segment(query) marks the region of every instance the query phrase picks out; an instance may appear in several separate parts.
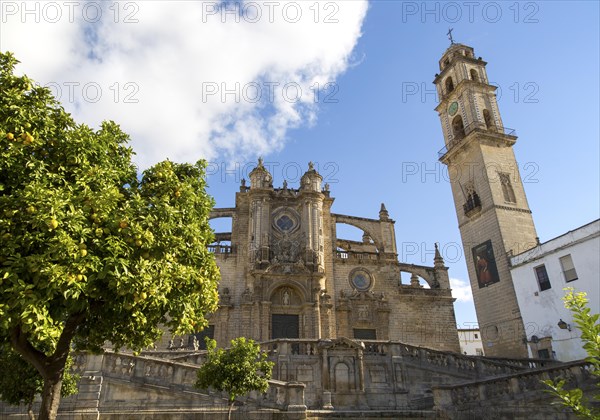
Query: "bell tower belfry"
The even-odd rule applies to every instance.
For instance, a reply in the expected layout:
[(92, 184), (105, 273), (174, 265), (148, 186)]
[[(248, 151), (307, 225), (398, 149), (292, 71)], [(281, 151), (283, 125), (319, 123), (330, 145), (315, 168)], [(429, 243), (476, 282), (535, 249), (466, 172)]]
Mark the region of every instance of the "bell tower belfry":
[(511, 277), (508, 256), (534, 247), (537, 241), (535, 228), (512, 147), (517, 139), (515, 131), (505, 127), (501, 118), (495, 94), (496, 87), (489, 84), (484, 61), (475, 57), (473, 48), (452, 42), (439, 62), (440, 72), (434, 79), (440, 103), (435, 109), (440, 117), (445, 144), (439, 153), (439, 160), (447, 166), (477, 315), (486, 356), (527, 357), (524, 327)]

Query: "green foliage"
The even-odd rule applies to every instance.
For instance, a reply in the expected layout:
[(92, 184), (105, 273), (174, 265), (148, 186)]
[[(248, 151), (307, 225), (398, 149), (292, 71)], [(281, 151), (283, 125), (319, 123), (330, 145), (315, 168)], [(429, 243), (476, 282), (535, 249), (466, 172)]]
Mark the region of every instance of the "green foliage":
[[(588, 356), (585, 360), (592, 364), (591, 373), (600, 379), (600, 331), (599, 314), (592, 314), (588, 305), (588, 300), (585, 292), (579, 292), (575, 293), (573, 287), (564, 289), (568, 292), (563, 298), (566, 308), (572, 312), (574, 320), (581, 333), (581, 339), (584, 343), (583, 347), (586, 351)], [(561, 380), (556, 381), (546, 380), (544, 383), (551, 388), (550, 392), (560, 399), (561, 404), (571, 409), (578, 417), (600, 420), (600, 410), (591, 408), (589, 404), (584, 397), (581, 389), (577, 388), (568, 390), (564, 389), (565, 381)], [(596, 400), (600, 401), (600, 394), (595, 396)], [(597, 385), (600, 387), (600, 380)]]
[[(29, 404), (33, 403), (34, 398), (42, 392), (43, 384), (43, 380), (38, 371), (30, 364), (25, 361), (18, 353), (14, 352), (8, 343), (0, 344), (0, 400), (4, 401), (12, 405)], [(68, 396), (77, 393), (77, 383), (79, 380), (79, 376), (70, 372), (73, 362), (73, 358), (69, 357), (66, 364), (61, 389), (61, 396)]]
[(214, 237), (207, 220), (214, 201), (206, 194), (205, 163), (180, 164), (164, 161), (147, 170), (139, 177), (132, 160), (133, 152), (127, 145), (129, 138), (114, 122), (103, 122), (98, 130), (76, 123), (53, 97), (49, 89), (37, 86), (26, 76), (13, 75), (17, 60), (9, 53), (0, 54), (0, 342), (8, 342), (46, 378), (58, 381), (72, 343), (79, 349), (99, 350), (108, 340), (117, 348), (126, 347), (138, 352), (161, 337), (161, 323), (178, 335), (198, 331), (207, 325), (205, 314), (216, 310), (218, 301), (217, 286), (219, 272), (213, 256), (206, 247)]
[(268, 381), (271, 377), (273, 364), (267, 360), (268, 354), (260, 350), (260, 346), (251, 339), (241, 337), (231, 341), (231, 347), (226, 350), (216, 347), (216, 341), (206, 338), (207, 348), (207, 358), (197, 372), (197, 381), (194, 385), (198, 388), (205, 389), (211, 387), (219, 391), (224, 391), (228, 393), (230, 403), (232, 404), (236, 397), (245, 395), (252, 391), (266, 392), (268, 388)]

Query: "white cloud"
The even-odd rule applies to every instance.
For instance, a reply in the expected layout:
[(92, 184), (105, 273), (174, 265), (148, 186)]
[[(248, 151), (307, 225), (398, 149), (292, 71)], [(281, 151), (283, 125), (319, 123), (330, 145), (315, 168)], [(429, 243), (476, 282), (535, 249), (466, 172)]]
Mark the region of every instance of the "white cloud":
[[(189, 1), (97, 2), (1, 2), (0, 49), (14, 52), (22, 64), (19, 69), (43, 84), (52, 83), (65, 107), (79, 121), (97, 127), (102, 120), (113, 119), (132, 137), (138, 164), (145, 167), (167, 157), (179, 161), (194, 161), (201, 157), (212, 159), (220, 156), (232, 159), (267, 153), (283, 148), (288, 129), (315, 122), (318, 105), (314, 103), (313, 88), (334, 81), (351, 63), (351, 54), (361, 34), (361, 27), (368, 8), (367, 0), (330, 2), (238, 2), (248, 14), (236, 20), (236, 15), (217, 10), (215, 2)], [(57, 5), (62, 17), (57, 20), (57, 14), (49, 5)], [(95, 22), (100, 6), (102, 18)], [(222, 97), (225, 88), (233, 92)], [(26, 3), (30, 14), (23, 14)], [(262, 93), (256, 101), (257, 87)]]
[(472, 292), (470, 284), (468, 281), (463, 280), (455, 278), (450, 278), (450, 285), (452, 290), (452, 294), (454, 298), (456, 298), (458, 302), (472, 302), (473, 300)]

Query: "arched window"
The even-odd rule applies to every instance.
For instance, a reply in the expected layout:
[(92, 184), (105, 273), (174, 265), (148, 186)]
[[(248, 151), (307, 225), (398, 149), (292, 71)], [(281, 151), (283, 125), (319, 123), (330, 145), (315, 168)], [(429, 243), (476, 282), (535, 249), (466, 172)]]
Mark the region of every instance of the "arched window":
[(471, 211), (477, 208), (481, 208), (481, 202), (479, 196), (475, 190), (474, 183), (471, 181), (465, 184), (465, 188), (463, 189), (466, 194), (466, 201), (463, 205), (465, 215), (469, 216)]
[(501, 184), (504, 198), (505, 202), (510, 203), (516, 203), (516, 198), (511, 182), (510, 178), (510, 174), (506, 173), (502, 173), (498, 172), (499, 177)]
[(491, 117), (490, 112), (486, 109), (483, 110), (483, 115), (486, 126), (487, 129), (489, 130), (494, 127), (494, 124)]
[(462, 118), (460, 115), (456, 115), (452, 121), (452, 126), (454, 137), (455, 140), (459, 140), (463, 138), (465, 135), (464, 127), (463, 123)]
[(446, 88), (446, 93), (449, 93), (453, 91), (454, 90), (454, 86), (453, 81), (451, 77), (448, 77), (445, 82)]
[(470, 72), (471, 80), (475, 81), (479, 81), (479, 77), (476, 70), (475, 69), (471, 69)]

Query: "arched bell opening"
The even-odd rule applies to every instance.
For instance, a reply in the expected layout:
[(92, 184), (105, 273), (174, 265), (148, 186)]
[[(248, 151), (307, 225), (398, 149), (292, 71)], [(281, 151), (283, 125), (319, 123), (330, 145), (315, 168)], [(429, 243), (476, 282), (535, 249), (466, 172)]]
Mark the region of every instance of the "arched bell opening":
[(453, 77), (448, 77), (445, 81), (446, 93), (449, 93), (453, 91), (454, 89), (454, 84), (452, 78)]
[(483, 116), (487, 131), (495, 127), (490, 113), (487, 109), (484, 109), (483, 112)]
[(454, 139), (459, 140), (465, 137), (465, 131), (463, 121), (461, 116), (457, 114), (452, 121), (452, 129), (453, 131)]
[(470, 76), (471, 80), (478, 82), (479, 81), (479, 77), (477, 71), (475, 69), (471, 69), (470, 72)]

